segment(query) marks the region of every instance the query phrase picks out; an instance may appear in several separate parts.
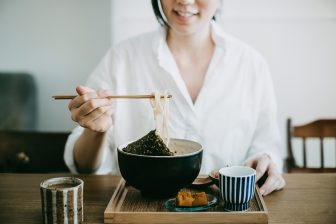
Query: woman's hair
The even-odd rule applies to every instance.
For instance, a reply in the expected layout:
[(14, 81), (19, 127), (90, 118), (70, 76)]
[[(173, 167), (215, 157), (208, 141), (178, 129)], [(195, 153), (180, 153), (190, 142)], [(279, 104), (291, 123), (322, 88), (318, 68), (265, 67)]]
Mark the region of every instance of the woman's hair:
[(160, 24), (164, 26), (168, 26), (167, 22), (164, 20), (161, 14), (158, 3), (158, 0), (151, 0), (153, 10), (156, 17), (156, 18)]
[[(158, 3), (158, 0), (151, 0), (153, 10), (156, 17), (156, 18), (160, 24), (164, 26), (168, 26), (167, 22), (164, 20), (162, 15), (161, 14)], [(214, 15), (212, 19), (215, 20), (216, 20), (215, 16)]]

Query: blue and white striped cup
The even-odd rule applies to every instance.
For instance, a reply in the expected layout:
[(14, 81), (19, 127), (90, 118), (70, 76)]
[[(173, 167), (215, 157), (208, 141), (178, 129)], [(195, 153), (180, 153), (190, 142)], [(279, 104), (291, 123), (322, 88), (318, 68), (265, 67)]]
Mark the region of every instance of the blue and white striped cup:
[(232, 167), (227, 167), (219, 169), (219, 184), (220, 192), (221, 196), (224, 201), (224, 209), (228, 211), (244, 211), (248, 210), (251, 201), (254, 195), (255, 185), (255, 180), (256, 172), (253, 168), (242, 166), (230, 166)]

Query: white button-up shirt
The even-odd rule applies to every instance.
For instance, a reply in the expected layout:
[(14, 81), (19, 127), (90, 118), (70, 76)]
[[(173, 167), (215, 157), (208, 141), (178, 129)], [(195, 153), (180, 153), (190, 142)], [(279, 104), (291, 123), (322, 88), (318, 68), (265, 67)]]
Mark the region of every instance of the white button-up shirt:
[[(241, 165), (247, 160), (262, 153), (267, 153), (277, 165), (278, 169), (282, 171), (282, 159), (280, 153), (280, 139), (276, 111), (276, 104), (273, 87), (268, 68), (263, 58), (255, 50), (238, 40), (222, 32), (216, 24), (212, 22), (211, 29), (212, 37), (215, 43), (215, 51), (207, 71), (203, 85), (194, 104), (166, 42), (166, 31), (162, 28), (154, 32), (142, 35), (123, 42), (109, 51), (88, 80), (86, 85), (95, 89), (109, 89), (115, 94), (147, 94), (156, 91), (162, 92), (168, 88), (173, 97), (170, 101), (169, 126), (171, 137), (198, 141), (203, 147), (203, 159), (200, 173), (207, 174), (214, 169), (218, 169), (227, 165)], [(108, 143), (104, 152), (103, 160), (97, 172), (99, 174), (109, 173), (119, 174), (117, 155), (116, 147), (140, 138), (155, 128), (152, 109), (149, 100), (134, 100), (116, 99), (114, 103), (113, 126), (108, 132)], [(65, 161), (72, 172), (76, 172), (73, 157), (73, 150), (74, 144), (84, 129), (80, 126), (74, 129), (67, 142), (64, 155)]]

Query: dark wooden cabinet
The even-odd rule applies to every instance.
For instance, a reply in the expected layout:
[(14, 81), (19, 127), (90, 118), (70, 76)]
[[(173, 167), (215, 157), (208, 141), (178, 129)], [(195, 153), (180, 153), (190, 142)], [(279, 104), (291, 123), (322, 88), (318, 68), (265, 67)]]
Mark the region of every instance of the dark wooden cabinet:
[(0, 131), (0, 172), (38, 173), (63, 172), (70, 172), (64, 163), (63, 154), (66, 141), (70, 133), (68, 132), (50, 132), (16, 131)]

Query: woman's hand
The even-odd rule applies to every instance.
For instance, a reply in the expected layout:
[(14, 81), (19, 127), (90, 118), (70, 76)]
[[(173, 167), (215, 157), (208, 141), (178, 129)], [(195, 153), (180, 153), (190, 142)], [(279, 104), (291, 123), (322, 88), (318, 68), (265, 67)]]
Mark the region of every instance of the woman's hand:
[(282, 176), (277, 169), (276, 166), (270, 157), (266, 154), (263, 154), (257, 157), (256, 157), (251, 160), (247, 161), (245, 165), (253, 168), (256, 169), (256, 182), (262, 177), (266, 174), (267, 177), (260, 189), (260, 193), (264, 196), (265, 196), (276, 190), (278, 190), (282, 189), (285, 185), (285, 181)]
[(81, 86), (77, 86), (76, 90), (79, 96), (78, 96), (71, 101), (68, 106), (71, 112), (71, 116), (72, 120), (76, 122), (83, 127), (96, 132), (106, 132), (112, 125), (112, 99), (105, 98), (110, 94), (106, 90), (102, 90), (96, 91), (87, 87)]

